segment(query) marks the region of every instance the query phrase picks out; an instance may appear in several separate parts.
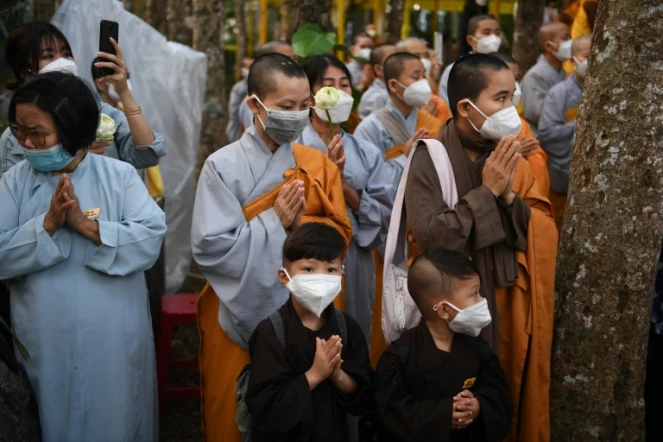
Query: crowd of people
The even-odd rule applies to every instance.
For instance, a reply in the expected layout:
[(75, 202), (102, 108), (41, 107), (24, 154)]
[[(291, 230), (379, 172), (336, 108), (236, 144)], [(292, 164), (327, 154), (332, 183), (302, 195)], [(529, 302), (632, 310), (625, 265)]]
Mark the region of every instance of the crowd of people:
[[(535, 66), (522, 74), (515, 59), (503, 53), (506, 39), (496, 18), (481, 13), (470, 18), (464, 40), (471, 53), (444, 67), (424, 41), (410, 37), (395, 44), (377, 43), (371, 29), (354, 37), (349, 61), (326, 53), (298, 63), (292, 45), (278, 40), (262, 46), (255, 57), (241, 60), (242, 79), (230, 91), (227, 144), (206, 159), (196, 190), (191, 245), (194, 260), (207, 281), (198, 301), (203, 434), (206, 441), (549, 441), (549, 400), (555, 270), (558, 240), (565, 208), (577, 116), (591, 48), (591, 27), (571, 28), (549, 10), (539, 33), (541, 54)], [(162, 136), (152, 131), (131, 91), (128, 69), (117, 42), (111, 41), (117, 54), (99, 53), (93, 64), (94, 89), (77, 76), (78, 68), (66, 37), (50, 23), (30, 23), (12, 32), (5, 51), (16, 80), (7, 129), (0, 140), (0, 280), (9, 280), (12, 326), (32, 357), (24, 365), (37, 399), (44, 440), (149, 441), (158, 437), (154, 348), (144, 273), (157, 261), (166, 229), (165, 216), (148, 190), (142, 170), (157, 166), (166, 151)], [(395, 254), (402, 256), (402, 276), (395, 288), (383, 274)], [(402, 241), (398, 221), (405, 219)]]

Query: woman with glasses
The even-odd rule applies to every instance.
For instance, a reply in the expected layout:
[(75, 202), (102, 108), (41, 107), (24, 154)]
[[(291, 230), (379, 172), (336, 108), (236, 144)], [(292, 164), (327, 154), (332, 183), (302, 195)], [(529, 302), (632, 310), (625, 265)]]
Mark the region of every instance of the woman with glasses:
[(31, 355), (25, 368), (37, 398), (43, 441), (153, 441), (157, 439), (156, 384), (153, 340), (143, 271), (151, 267), (157, 259), (166, 230), (164, 214), (152, 200), (133, 166), (87, 151), (94, 142), (99, 118), (99, 104), (93, 92), (84, 81), (71, 74), (54, 72), (36, 76), (17, 89), (10, 103), (9, 118), (11, 129), (26, 160), (11, 168), (0, 181), (0, 280), (10, 280), (11, 319), (17, 335)]
[[(117, 55), (102, 53), (97, 54), (102, 60), (94, 66), (113, 70), (112, 74), (102, 78), (103, 83), (112, 85), (124, 106), (123, 112), (105, 103), (101, 104), (100, 112), (114, 119), (116, 130), (111, 141), (96, 140), (90, 145), (89, 152), (104, 155), (130, 163), (138, 170), (158, 165), (160, 158), (166, 154), (164, 137), (152, 131), (139, 106), (134, 99), (128, 84), (128, 70), (121, 50), (115, 41), (111, 40)], [(22, 24), (9, 35), (6, 45), (6, 61), (14, 73), (16, 86), (37, 75), (48, 72), (60, 71), (78, 75), (78, 68), (73, 58), (72, 50), (65, 36), (53, 24), (41, 22)], [(12, 133), (7, 129), (0, 139), (0, 177), (10, 168), (24, 159), (21, 147)]]

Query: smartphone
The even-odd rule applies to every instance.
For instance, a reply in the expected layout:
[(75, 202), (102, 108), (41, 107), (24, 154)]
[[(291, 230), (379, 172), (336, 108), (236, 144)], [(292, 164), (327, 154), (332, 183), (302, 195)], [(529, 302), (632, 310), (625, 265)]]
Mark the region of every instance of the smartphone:
[[(115, 50), (110, 41), (111, 37), (119, 44), (119, 23), (112, 21), (102, 20), (100, 23), (100, 28), (99, 51), (115, 55), (116, 54)], [(101, 76), (113, 75), (114, 71), (108, 68), (102, 68), (100, 71)]]

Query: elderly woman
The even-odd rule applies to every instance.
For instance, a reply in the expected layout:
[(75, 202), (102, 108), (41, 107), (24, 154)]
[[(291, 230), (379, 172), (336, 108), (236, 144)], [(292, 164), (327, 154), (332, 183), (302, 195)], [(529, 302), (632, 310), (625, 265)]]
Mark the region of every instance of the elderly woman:
[[(121, 49), (114, 40), (110, 40), (117, 54), (98, 53), (101, 60), (95, 67), (110, 69), (113, 73), (101, 79), (104, 84), (112, 85), (124, 106), (123, 112), (105, 103), (101, 103), (100, 112), (109, 116), (114, 120), (116, 128), (112, 141), (96, 140), (90, 146), (89, 152), (104, 155), (130, 163), (138, 170), (158, 165), (159, 159), (167, 153), (163, 136), (153, 132), (134, 98), (128, 85), (128, 73)], [(78, 67), (73, 58), (72, 50), (65, 36), (53, 24), (41, 22), (22, 24), (12, 32), (7, 40), (5, 53), (7, 62), (14, 73), (16, 86), (37, 75), (54, 71), (68, 72), (78, 76)], [(0, 177), (10, 168), (23, 159), (22, 148), (8, 129), (0, 139)]]
[(164, 214), (154, 202), (131, 165), (100, 155), (92, 155), (87, 151), (94, 141), (99, 118), (99, 104), (94, 94), (84, 81), (70, 74), (55, 72), (37, 76), (19, 88), (11, 100), (9, 112), (10, 127), (25, 159), (9, 170), (0, 181), (0, 279), (10, 279), (11, 320), (17, 335), (32, 356), (25, 367), (37, 398), (44, 441), (156, 441), (157, 430), (154, 347), (143, 271), (151, 267), (157, 259), (166, 230)]

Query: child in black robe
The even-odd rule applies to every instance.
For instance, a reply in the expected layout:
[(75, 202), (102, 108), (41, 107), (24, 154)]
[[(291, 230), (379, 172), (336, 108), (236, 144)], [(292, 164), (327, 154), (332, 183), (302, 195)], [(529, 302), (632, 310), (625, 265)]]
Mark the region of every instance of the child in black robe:
[(419, 325), (407, 331), (396, 341), (389, 346), (381, 358), (375, 374), (374, 385), (381, 425), (379, 441), (390, 442), (485, 442), (502, 441), (507, 435), (511, 423), (512, 403), (506, 378), (498, 359), (485, 341), (477, 337), (482, 328), (492, 322), (485, 300), (479, 293), (480, 283), (478, 271), (470, 259), (458, 253), (442, 249), (431, 249), (415, 260), (408, 273), (408, 290), (423, 316)]
[[(358, 324), (352, 317), (335, 310), (332, 302), (341, 290), (342, 263), (346, 249), (345, 239), (334, 228), (320, 223), (308, 223), (296, 229), (285, 242), (283, 252), (283, 267), (279, 273), (281, 281), (291, 292), (291, 297), (278, 311), (282, 319), (285, 348), (279, 341), (274, 323), (268, 318), (260, 323), (250, 339), (251, 373), (246, 396), (246, 403), (254, 421), (259, 441), (318, 442), (342, 442), (350, 440), (347, 413), (358, 415), (371, 403), (370, 381), (372, 374), (366, 340)], [(343, 333), (347, 335), (347, 342), (342, 342)]]

